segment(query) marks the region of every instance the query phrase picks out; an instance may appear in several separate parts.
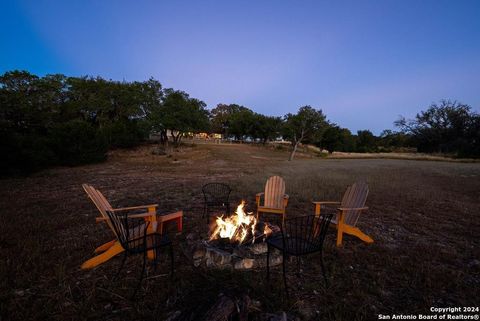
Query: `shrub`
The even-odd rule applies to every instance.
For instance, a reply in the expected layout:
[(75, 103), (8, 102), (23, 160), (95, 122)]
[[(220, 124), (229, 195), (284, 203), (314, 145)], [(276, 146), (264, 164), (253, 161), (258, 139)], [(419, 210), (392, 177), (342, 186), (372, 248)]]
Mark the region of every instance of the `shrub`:
[(57, 156), (60, 165), (76, 165), (101, 161), (105, 160), (107, 151), (107, 144), (105, 139), (97, 129), (87, 122), (80, 120), (74, 120), (56, 125), (49, 134), (50, 142), (53, 150)]

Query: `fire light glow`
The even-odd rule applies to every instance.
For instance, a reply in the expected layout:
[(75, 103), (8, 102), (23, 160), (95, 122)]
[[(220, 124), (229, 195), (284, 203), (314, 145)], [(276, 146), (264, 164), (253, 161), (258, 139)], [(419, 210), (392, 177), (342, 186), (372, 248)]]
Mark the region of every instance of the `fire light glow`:
[(241, 245), (251, 232), (252, 238), (252, 243), (256, 242), (255, 241), (255, 229), (257, 224), (257, 220), (252, 213), (246, 213), (244, 210), (245, 203), (243, 200), (237, 208), (234, 215), (224, 218), (223, 216), (217, 217), (216, 222), (216, 226), (212, 234), (211, 233), (210, 241), (219, 238), (228, 238), (232, 242), (237, 242)]

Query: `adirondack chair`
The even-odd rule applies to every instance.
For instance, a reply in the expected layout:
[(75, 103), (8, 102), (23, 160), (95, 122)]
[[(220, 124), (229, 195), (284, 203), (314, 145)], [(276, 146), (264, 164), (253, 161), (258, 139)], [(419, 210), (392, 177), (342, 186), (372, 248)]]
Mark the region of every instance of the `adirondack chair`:
[[(271, 176), (267, 181), (265, 187), (265, 192), (256, 194), (257, 216), (257, 220), (259, 216), (259, 213), (267, 213), (282, 214), (282, 224), (285, 219), (286, 208), (288, 204), (289, 196), (285, 192), (285, 183), (283, 179), (279, 176)], [(263, 197), (263, 205), (261, 205), (262, 195)]]
[(357, 182), (348, 187), (341, 202), (333, 202), (329, 201), (313, 202), (315, 206), (315, 215), (319, 216), (320, 214), (322, 205), (333, 206), (338, 206), (336, 218), (332, 219), (332, 223), (336, 225), (337, 231), (337, 238), (336, 245), (341, 247), (344, 233), (355, 236), (367, 243), (372, 243), (374, 242), (372, 238), (364, 233), (358, 228), (356, 226), (361, 213), (369, 208), (364, 206), (369, 192), (367, 183), (362, 182)]
[[(175, 221), (179, 232), (182, 232), (182, 227), (183, 211), (179, 211), (163, 215), (157, 215), (157, 210), (158, 204), (154, 204), (130, 207), (117, 208), (113, 208), (101, 192), (90, 185), (86, 184), (81, 184), (84, 190), (100, 212), (100, 217), (96, 217), (96, 223), (105, 222), (116, 236), (115, 229), (111, 222), (107, 212), (129, 212), (142, 210), (144, 212), (128, 214), (129, 218), (143, 218), (146, 222), (145, 226), (148, 230), (147, 233), (155, 233), (153, 232), (163, 233), (164, 223)], [(91, 269), (107, 261), (118, 254), (123, 252), (124, 249), (117, 239), (115, 239), (96, 248), (94, 252), (98, 255), (84, 262), (81, 267), (83, 269)], [(148, 257), (152, 259), (154, 256), (154, 252), (149, 252)]]

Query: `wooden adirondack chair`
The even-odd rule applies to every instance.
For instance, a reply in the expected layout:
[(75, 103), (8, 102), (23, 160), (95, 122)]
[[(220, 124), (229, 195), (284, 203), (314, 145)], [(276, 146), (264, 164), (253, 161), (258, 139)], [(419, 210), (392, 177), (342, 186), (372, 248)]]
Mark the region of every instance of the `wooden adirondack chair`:
[[(283, 179), (279, 176), (271, 176), (267, 181), (265, 187), (265, 192), (256, 194), (257, 216), (257, 220), (260, 212), (267, 213), (282, 214), (282, 223), (284, 222), (285, 216), (286, 208), (288, 204), (289, 196), (285, 192), (285, 183)], [(263, 194), (263, 205), (260, 204)]]
[[(118, 208), (113, 208), (101, 192), (90, 185), (86, 184), (81, 184), (84, 190), (100, 212), (101, 216), (96, 218), (96, 222), (105, 222), (115, 234), (114, 228), (106, 211), (118, 212), (145, 210), (147, 212), (129, 214), (128, 216), (132, 218), (143, 218), (146, 222), (150, 222), (148, 225), (148, 233), (158, 232), (162, 234), (164, 223), (175, 221), (177, 225), (177, 230), (182, 232), (182, 225), (183, 211), (180, 211), (164, 215), (157, 215), (157, 210), (158, 204), (154, 204), (130, 207)], [(107, 261), (118, 254), (123, 252), (124, 250), (120, 243), (115, 239), (96, 248), (94, 252), (98, 255), (84, 262), (81, 267), (83, 269), (89, 269), (99, 265)], [(149, 252), (149, 258), (153, 258), (154, 254)]]
[(315, 205), (315, 214), (320, 216), (321, 206), (326, 205), (332, 206), (335, 205), (341, 205), (337, 209), (337, 213), (336, 218), (331, 221), (332, 223), (336, 225), (337, 231), (337, 237), (336, 246), (342, 246), (343, 233), (349, 234), (357, 237), (367, 243), (374, 243), (373, 239), (369, 236), (362, 232), (359, 228), (355, 227), (362, 212), (368, 209), (365, 205), (369, 190), (367, 184), (363, 182), (357, 182), (348, 187), (341, 202), (333, 202), (329, 201), (313, 202)]

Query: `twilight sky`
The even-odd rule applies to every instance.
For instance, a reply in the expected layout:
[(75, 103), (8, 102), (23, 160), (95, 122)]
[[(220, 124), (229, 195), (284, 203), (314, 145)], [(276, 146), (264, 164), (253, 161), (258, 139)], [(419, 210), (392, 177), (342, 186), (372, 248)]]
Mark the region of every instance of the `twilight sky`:
[(290, 1), (158, 1), (83, 0), (55, 1), (35, 0), (25, 1), (3, 0), (0, 4), (0, 73), (15, 69), (24, 69), (36, 74), (62, 73), (71, 76), (93, 75), (115, 80), (142, 81), (152, 76), (165, 86), (186, 91), (193, 97), (204, 100), (211, 109), (219, 103), (238, 103), (263, 114), (281, 116), (306, 104), (323, 109), (328, 119), (352, 130), (369, 129), (378, 134), (384, 129), (391, 129), (399, 114), (412, 118), (416, 113), (444, 97), (468, 104), (476, 111), (480, 111), (480, 0), (452, 0)]

